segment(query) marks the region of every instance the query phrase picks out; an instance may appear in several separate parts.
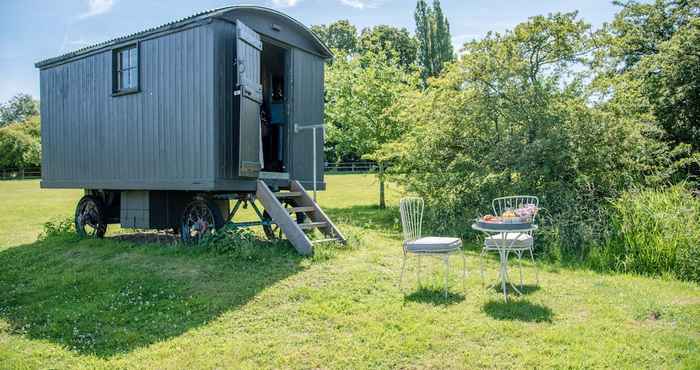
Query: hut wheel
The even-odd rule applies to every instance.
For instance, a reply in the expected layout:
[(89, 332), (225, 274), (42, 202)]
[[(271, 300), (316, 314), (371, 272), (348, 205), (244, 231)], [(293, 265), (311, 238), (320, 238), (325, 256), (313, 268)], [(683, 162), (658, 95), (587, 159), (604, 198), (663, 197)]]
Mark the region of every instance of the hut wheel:
[(77, 233), (82, 237), (101, 238), (105, 235), (107, 228), (107, 224), (105, 221), (105, 208), (101, 200), (96, 197), (87, 194), (86, 196), (82, 197), (76, 208), (75, 215), (75, 225)]
[(205, 236), (212, 233), (217, 229), (222, 227), (224, 223), (223, 217), (219, 208), (211, 202), (202, 198), (196, 198), (188, 204), (183, 213), (180, 225), (180, 236), (182, 241), (186, 243), (197, 243)]
[[(267, 238), (271, 240), (282, 239), (283, 233), (282, 229), (276, 224), (272, 223), (272, 218), (267, 211), (263, 211), (263, 229)], [(293, 217), (298, 224), (304, 223), (306, 216), (303, 212), (296, 212)], [(291, 209), (289, 208), (295, 207), (295, 202), (291, 200), (285, 200), (282, 204), (286, 209)]]

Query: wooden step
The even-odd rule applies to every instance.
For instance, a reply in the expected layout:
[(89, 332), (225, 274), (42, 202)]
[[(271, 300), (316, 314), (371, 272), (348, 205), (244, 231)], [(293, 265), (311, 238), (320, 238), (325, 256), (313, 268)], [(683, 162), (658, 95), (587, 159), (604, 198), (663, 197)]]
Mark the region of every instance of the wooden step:
[[(283, 206), (279, 200), (280, 197), (292, 196), (291, 192), (283, 193), (273, 193), (263, 180), (257, 180), (256, 198), (261, 202), (272, 219), (282, 230), (284, 234), (290, 242), (301, 255), (309, 255), (313, 254), (313, 246), (306, 234), (292, 218), (287, 209)], [(299, 190), (294, 193), (300, 193)]]
[[(256, 198), (261, 202), (272, 219), (280, 228), (290, 242), (301, 255), (313, 255), (314, 245), (329, 242), (338, 242), (342, 244), (346, 244), (346, 239), (324, 212), (308, 194), (302, 185), (296, 179), (289, 182), (289, 191), (273, 193), (263, 180), (257, 180)], [(328, 239), (320, 239), (312, 242), (305, 230), (317, 228)], [(293, 219), (292, 215), (299, 212), (304, 212), (310, 222), (299, 224)], [(280, 199), (293, 199), (294, 207), (286, 208), (284, 202)]]
[(300, 192), (277, 192), (279, 193), (274, 193), (277, 198), (292, 198), (299, 197), (303, 194)]
[(298, 224), (299, 228), (303, 229), (301, 230), (306, 230), (316, 228), (320, 228), (329, 226), (328, 222), (323, 221), (321, 222), (313, 222)]
[(291, 213), (306, 212), (311, 212), (315, 211), (315, 208), (312, 206), (304, 206), (300, 207), (295, 207), (289, 208), (289, 212)]

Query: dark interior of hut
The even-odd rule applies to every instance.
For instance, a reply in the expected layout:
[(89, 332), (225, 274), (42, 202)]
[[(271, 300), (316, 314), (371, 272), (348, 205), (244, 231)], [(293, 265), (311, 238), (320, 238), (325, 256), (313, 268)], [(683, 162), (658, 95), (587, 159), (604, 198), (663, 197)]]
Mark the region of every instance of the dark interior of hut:
[(288, 84), (287, 77), (287, 49), (263, 41), (263, 49), (261, 55), (261, 82), (263, 90), (263, 103), (261, 107), (261, 125), (262, 141), (263, 171), (270, 172), (286, 172), (286, 142), (288, 114), (286, 109)]

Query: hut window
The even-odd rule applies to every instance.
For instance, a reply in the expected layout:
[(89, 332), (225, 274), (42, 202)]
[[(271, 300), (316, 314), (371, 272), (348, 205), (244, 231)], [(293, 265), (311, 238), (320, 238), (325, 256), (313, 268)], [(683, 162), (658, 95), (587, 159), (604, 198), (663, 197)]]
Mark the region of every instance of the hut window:
[(113, 66), (114, 70), (113, 75), (113, 92), (119, 94), (139, 91), (138, 90), (139, 76), (138, 46), (136, 45), (131, 46), (120, 49), (114, 51), (113, 56)]

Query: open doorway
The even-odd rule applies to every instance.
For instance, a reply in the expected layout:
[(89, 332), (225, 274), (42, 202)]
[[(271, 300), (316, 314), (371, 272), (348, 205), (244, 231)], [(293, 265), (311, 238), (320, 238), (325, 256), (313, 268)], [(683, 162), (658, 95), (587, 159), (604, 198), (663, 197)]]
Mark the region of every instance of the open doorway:
[(261, 81), (263, 92), (263, 102), (261, 106), (261, 124), (263, 167), (262, 172), (287, 172), (286, 159), (286, 141), (288, 119), (287, 104), (288, 87), (287, 72), (287, 64), (288, 50), (263, 40), (263, 49), (261, 55)]

